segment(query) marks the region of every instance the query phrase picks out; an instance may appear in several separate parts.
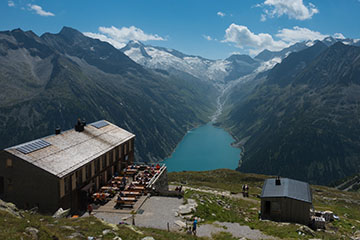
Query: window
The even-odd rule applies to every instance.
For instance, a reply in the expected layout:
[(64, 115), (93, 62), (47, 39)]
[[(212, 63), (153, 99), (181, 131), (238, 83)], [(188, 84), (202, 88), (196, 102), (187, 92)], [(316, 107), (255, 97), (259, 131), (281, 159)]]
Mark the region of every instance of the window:
[(87, 164), (89, 165), (86, 165), (86, 178), (87, 180), (90, 179), (91, 175), (91, 164)]
[(100, 160), (98, 157), (95, 161), (95, 173), (99, 173), (100, 169)]
[(119, 159), (119, 147), (117, 147), (114, 149), (115, 153), (115, 161), (116, 163)]
[(70, 193), (71, 185), (70, 177), (68, 176), (69, 177), (65, 177), (64, 182), (65, 190), (65, 194), (69, 194)]
[(127, 155), (127, 149), (128, 151), (127, 147), (127, 143), (125, 143), (124, 146), (124, 154)]
[(109, 154), (110, 156), (110, 161), (108, 162), (112, 163), (113, 161), (114, 153), (113, 155), (113, 150), (111, 150)]
[(82, 183), (82, 170), (81, 169), (77, 171), (76, 174), (76, 186), (80, 186)]
[(106, 160), (107, 154), (105, 154), (102, 158), (102, 169), (105, 169), (106, 167)]
[(7, 159), (6, 162), (6, 167), (8, 168), (12, 168), (13, 166), (13, 164), (12, 159)]

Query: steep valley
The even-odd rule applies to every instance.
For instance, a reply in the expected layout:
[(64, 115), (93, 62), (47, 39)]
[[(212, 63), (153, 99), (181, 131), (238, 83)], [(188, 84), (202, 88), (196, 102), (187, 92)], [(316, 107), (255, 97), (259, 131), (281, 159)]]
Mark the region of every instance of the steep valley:
[(71, 28), (65, 27), (57, 34), (46, 33), (39, 37), (30, 31), (17, 30), (0, 32), (0, 86), (3, 90), (0, 94), (0, 147), (2, 148), (51, 134), (58, 125), (64, 130), (72, 128), (77, 118), (84, 118), (88, 122), (106, 119), (136, 134), (136, 157), (138, 161), (153, 162), (159, 161), (169, 156), (189, 129), (211, 122), (227, 130), (237, 140), (235, 145), (244, 149), (238, 171), (251, 172), (284, 176), (321, 184), (326, 184), (360, 172), (359, 158), (360, 144), (358, 138), (359, 110), (359, 47), (341, 43), (349, 39), (325, 39), (321, 41), (299, 43), (277, 52), (265, 50), (256, 57), (235, 54), (223, 60), (211, 60), (196, 56), (187, 55), (173, 49), (152, 46), (133, 41), (120, 50), (105, 42), (90, 38)]
[(290, 177), (320, 184), (326, 184), (356, 173), (360, 171), (358, 154), (360, 147), (360, 143), (358, 139), (359, 110), (359, 64), (360, 48), (337, 43), (329, 47), (319, 42), (313, 46), (302, 51), (290, 55), (272, 69), (264, 76), (259, 75), (257, 79), (261, 84), (249, 84), (235, 87), (229, 97), (230, 106), (221, 120), (221, 126), (226, 128), (236, 136), (245, 150), (239, 171), (263, 173)]
[(78, 117), (84, 118), (88, 123), (101, 119), (106, 119), (136, 134), (136, 153), (138, 161), (157, 161), (170, 154), (187, 130), (208, 121), (208, 117), (214, 110), (215, 106), (214, 97), (218, 92), (213, 86), (205, 82), (178, 78), (150, 70), (145, 69), (134, 62), (121, 52), (107, 43), (86, 37), (76, 30), (64, 27), (59, 34), (45, 34), (39, 37), (31, 32), (24, 32), (19, 29), (0, 33), (0, 85), (3, 90), (0, 95), (0, 117), (1, 135), (0, 144), (1, 148), (13, 145), (54, 133), (55, 128), (59, 126), (64, 130), (72, 128)]

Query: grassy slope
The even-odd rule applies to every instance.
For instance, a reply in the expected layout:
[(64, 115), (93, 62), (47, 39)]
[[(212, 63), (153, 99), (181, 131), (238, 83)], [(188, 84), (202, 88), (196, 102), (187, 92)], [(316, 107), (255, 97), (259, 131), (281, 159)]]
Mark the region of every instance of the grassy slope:
[[(235, 222), (260, 230), (266, 234), (285, 239), (308, 239), (312, 238), (331, 239), (349, 239), (360, 226), (360, 193), (345, 192), (322, 186), (311, 186), (313, 191), (313, 202), (316, 210), (330, 210), (340, 217), (340, 220), (327, 224), (325, 232), (315, 232), (314, 236), (308, 234), (300, 237), (297, 232), (300, 225), (275, 223), (270, 221), (259, 221), (258, 216), (260, 202), (257, 196), (261, 191), (263, 181), (268, 176), (253, 174), (245, 174), (230, 170), (221, 169), (212, 171), (169, 173), (169, 182), (182, 183), (186, 182), (186, 186), (190, 186), (198, 188), (207, 188), (236, 193), (241, 192), (242, 184), (247, 183), (250, 187), (250, 198), (246, 200), (230, 198), (203, 192), (193, 191), (186, 191), (185, 199), (189, 198), (196, 199), (199, 205), (194, 215), (204, 219), (207, 224), (215, 221), (226, 222)], [(112, 229), (112, 227), (100, 221), (94, 217), (87, 217), (75, 219), (53, 219), (52, 217), (24, 212), (24, 218), (16, 218), (11, 215), (0, 210), (0, 239), (32, 239), (25, 232), (25, 227), (34, 227), (39, 229), (38, 239), (65, 239), (76, 231), (85, 237), (90, 236), (99, 237), (104, 229)], [(180, 233), (169, 232), (161, 230), (145, 228), (136, 228), (140, 233), (125, 226), (118, 226), (118, 230), (113, 231), (123, 239), (141, 239), (147, 236), (153, 236), (156, 240), (169, 239), (207, 239), (205, 238), (198, 238)], [(226, 239), (234, 239), (227, 233), (220, 233), (212, 238), (217, 240)], [(101, 239), (114, 239), (115, 233), (103, 235)], [(73, 230), (66, 229), (62, 226), (71, 226)], [(218, 204), (219, 199), (222, 203)]]
[[(300, 227), (295, 224), (280, 224), (267, 221), (262, 221), (258, 219), (258, 212), (260, 209), (260, 200), (256, 195), (260, 195), (264, 179), (269, 176), (254, 174), (246, 174), (231, 170), (222, 169), (213, 171), (169, 173), (169, 181), (179, 183), (186, 183), (191, 186), (204, 188), (214, 188), (220, 190), (226, 190), (236, 193), (241, 192), (242, 185), (246, 183), (250, 188), (250, 199), (256, 201), (251, 201), (240, 199), (232, 199), (205, 193), (188, 191), (184, 197), (191, 198), (198, 200), (199, 206), (195, 215), (206, 220), (206, 222), (221, 221), (237, 222), (260, 230), (266, 234), (287, 239), (291, 238), (298, 239), (299, 235), (296, 231)], [(347, 239), (353, 235), (356, 230), (360, 228), (360, 194), (340, 191), (332, 188), (321, 186), (312, 185), (313, 201), (315, 210), (330, 210), (340, 217), (340, 221), (337, 221), (327, 224), (325, 232), (316, 232), (315, 236), (307, 235), (302, 238), (343, 239)], [(225, 209), (216, 202), (219, 200), (223, 201), (229, 208)], [(203, 202), (201, 205), (200, 198)]]

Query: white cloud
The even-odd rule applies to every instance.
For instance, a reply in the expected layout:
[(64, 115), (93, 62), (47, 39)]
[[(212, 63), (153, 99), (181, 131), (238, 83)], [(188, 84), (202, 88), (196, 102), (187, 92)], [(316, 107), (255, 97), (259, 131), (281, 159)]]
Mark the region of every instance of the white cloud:
[(218, 16), (222, 17), (226, 16), (226, 14), (220, 11), (218, 12), (217, 13)]
[(99, 27), (99, 29), (100, 33), (96, 33), (86, 32), (83, 34), (89, 37), (101, 40), (107, 42), (111, 44), (115, 47), (117, 48), (121, 48), (125, 46), (127, 42), (131, 41), (129, 40), (147, 41), (152, 40), (163, 41), (167, 39), (165, 39), (156, 34), (148, 34), (144, 33), (141, 29), (134, 26), (127, 27), (123, 27), (119, 29), (113, 26), (111, 27)]
[[(303, 0), (265, 0), (263, 4), (260, 5), (265, 8), (264, 10), (265, 14), (269, 17), (280, 17), (284, 15), (287, 15), (290, 19), (294, 19), (301, 20), (311, 19), (313, 15), (319, 13), (319, 11), (314, 4), (310, 3), (306, 6), (304, 5)], [(265, 16), (260, 19), (265, 20)]]
[(277, 37), (284, 41), (292, 44), (298, 42), (310, 40), (314, 41), (315, 40), (322, 40), (329, 35), (324, 35), (319, 32), (310, 30), (310, 29), (298, 27), (299, 26), (296, 26), (292, 28), (294, 29), (288, 29), (286, 28), (279, 30), (275, 37)]
[(211, 36), (205, 35), (203, 35), (204, 38), (209, 41), (213, 40)]
[(257, 34), (250, 31), (247, 26), (237, 25), (233, 23), (225, 30), (225, 36), (223, 42), (233, 43), (237, 47), (241, 49), (247, 49), (251, 55), (255, 55), (265, 49), (272, 51), (278, 51), (291, 45), (297, 42), (312, 40), (311, 41), (317, 40), (321, 40), (328, 36), (315, 31), (309, 29), (296, 26), (291, 29), (284, 28), (278, 31), (278, 33), (273, 36), (267, 33), (259, 33)]
[(256, 34), (252, 32), (245, 26), (237, 25), (233, 23), (226, 29), (225, 38), (222, 42), (227, 42), (234, 43), (236, 47), (243, 49), (244, 48), (250, 48), (250, 52), (254, 53), (262, 51), (263, 49), (274, 50), (280, 50), (289, 45), (282, 41), (275, 41), (270, 34), (262, 33)]
[(265, 14), (261, 14), (261, 19), (259, 20), (263, 22), (266, 21), (266, 15)]
[(336, 33), (332, 36), (334, 36), (334, 38), (339, 39), (345, 39), (345, 36), (341, 33)]
[(43, 10), (41, 6), (37, 5), (28, 4), (29, 10), (31, 11), (35, 11), (35, 13), (41, 16), (55, 16), (55, 14), (51, 12), (45, 11)]
[(15, 3), (13, 1), (9, 0), (8, 2), (8, 6), (11, 7), (15, 7)]
[(107, 42), (114, 46), (114, 47), (119, 49), (125, 46), (126, 44), (127, 43), (123, 43), (110, 38), (102, 34), (88, 32), (84, 32), (83, 34), (91, 38), (98, 39), (102, 41)]

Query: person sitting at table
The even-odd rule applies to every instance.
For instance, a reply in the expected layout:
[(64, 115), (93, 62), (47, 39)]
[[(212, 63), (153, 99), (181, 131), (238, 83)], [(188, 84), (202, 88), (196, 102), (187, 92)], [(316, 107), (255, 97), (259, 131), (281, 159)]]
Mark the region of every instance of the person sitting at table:
[(105, 193), (102, 193), (101, 195), (101, 199), (99, 199), (103, 202), (107, 201), (106, 200), (106, 196)]
[(123, 184), (126, 184), (127, 181), (125, 176), (123, 176), (122, 181)]
[(159, 170), (160, 169), (160, 165), (158, 163), (156, 166), (156, 170)]

